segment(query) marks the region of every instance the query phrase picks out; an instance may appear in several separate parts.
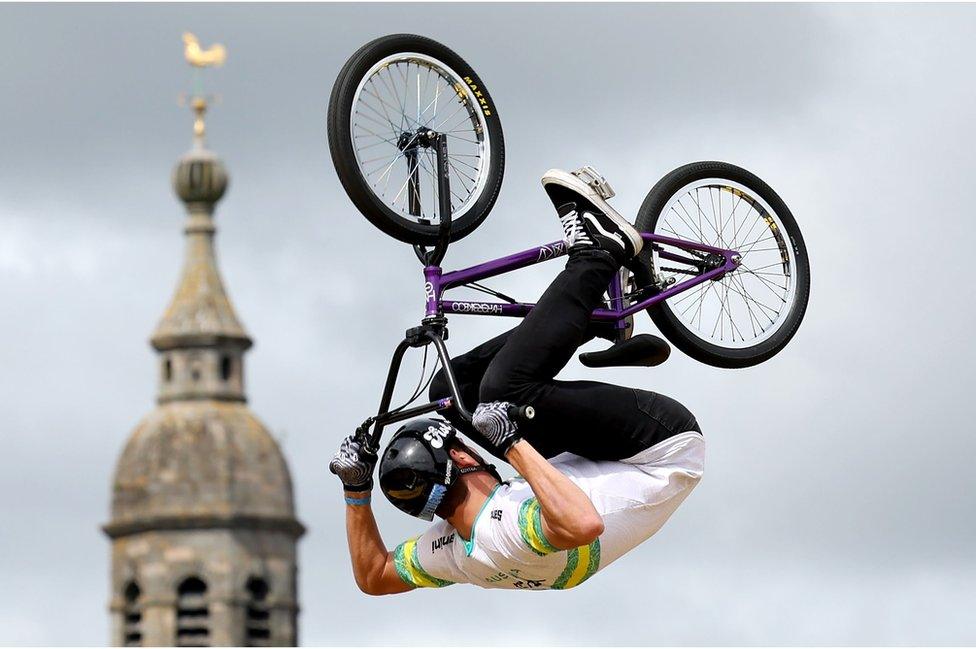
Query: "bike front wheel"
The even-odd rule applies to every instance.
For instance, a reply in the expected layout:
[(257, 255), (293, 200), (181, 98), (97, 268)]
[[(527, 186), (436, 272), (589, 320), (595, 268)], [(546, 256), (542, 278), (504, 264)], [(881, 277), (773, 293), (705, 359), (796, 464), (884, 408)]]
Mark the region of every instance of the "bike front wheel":
[[(810, 266), (805, 244), (795, 219), (784, 202), (766, 183), (745, 169), (721, 162), (698, 162), (679, 167), (662, 178), (650, 191), (639, 210), (636, 226), (642, 231), (740, 252), (740, 267), (714, 281), (705, 282), (648, 309), (650, 317), (664, 336), (684, 353), (706, 364), (725, 368), (741, 368), (759, 364), (781, 351), (796, 333), (805, 313), (810, 291)], [(702, 272), (700, 265), (662, 260), (654, 246), (646, 245), (633, 274), (638, 288), (655, 292)], [(681, 249), (680, 253), (692, 262), (707, 262), (706, 255)]]
[(431, 39), (406, 33), (379, 38), (361, 47), (342, 68), (333, 87), (328, 114), (328, 135), (332, 159), (343, 187), (354, 204), (371, 223), (390, 236), (410, 244), (431, 245), (438, 241), (441, 218), (437, 179), (436, 151), (431, 143), (431, 133), (447, 138), (451, 216), (450, 241), (455, 241), (472, 232), (485, 219), (495, 203), (502, 181), (504, 165), (503, 135), (497, 111), (485, 85), (471, 67), (452, 50)]

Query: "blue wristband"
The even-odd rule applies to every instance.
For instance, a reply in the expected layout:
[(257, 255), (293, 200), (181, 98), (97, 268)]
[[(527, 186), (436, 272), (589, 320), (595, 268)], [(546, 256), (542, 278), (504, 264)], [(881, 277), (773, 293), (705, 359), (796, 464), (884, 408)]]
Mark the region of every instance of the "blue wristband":
[(371, 496), (368, 495), (362, 498), (354, 498), (349, 496), (345, 496), (345, 504), (353, 506), (360, 506), (369, 505), (371, 501)]

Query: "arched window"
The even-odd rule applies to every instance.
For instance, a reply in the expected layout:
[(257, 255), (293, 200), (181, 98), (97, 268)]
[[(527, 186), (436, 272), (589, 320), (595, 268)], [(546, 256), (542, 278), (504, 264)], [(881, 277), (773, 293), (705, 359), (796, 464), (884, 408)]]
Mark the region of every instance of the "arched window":
[(163, 375), (164, 381), (168, 382), (172, 380), (172, 360), (168, 357), (164, 359), (163, 366)]
[(221, 358), (221, 362), (220, 367), (221, 377), (223, 381), (228, 381), (231, 377), (233, 366), (233, 362), (232, 358), (228, 355), (223, 355)]
[(268, 602), (269, 586), (263, 578), (251, 577), (245, 586), (248, 592), (248, 602), (246, 614), (246, 645), (252, 647), (265, 647), (270, 645), (270, 612)]
[(140, 598), (141, 594), (140, 587), (133, 581), (129, 581), (123, 591), (124, 602), (123, 615), (123, 641), (125, 647), (136, 647), (142, 645), (142, 615)]
[(210, 645), (209, 622), (209, 608), (206, 598), (207, 588), (206, 583), (194, 575), (183, 580), (178, 587), (177, 612), (177, 632), (176, 645), (184, 647), (205, 647)]

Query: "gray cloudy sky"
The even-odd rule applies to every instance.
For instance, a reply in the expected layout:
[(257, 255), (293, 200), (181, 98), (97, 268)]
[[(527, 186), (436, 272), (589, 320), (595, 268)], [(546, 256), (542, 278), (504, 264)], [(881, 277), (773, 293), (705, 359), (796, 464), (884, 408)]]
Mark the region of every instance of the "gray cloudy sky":
[[(218, 213), (221, 266), (240, 315), (257, 342), (247, 365), (250, 403), (282, 442), (294, 473), (299, 514), (311, 531), (301, 544), (301, 634), (305, 644), (686, 644), (973, 644), (976, 601), (976, 441), (971, 420), (974, 354), (971, 243), (976, 233), (971, 194), (976, 167), (976, 95), (971, 66), (976, 57), (976, 7), (969, 5), (211, 5), (0, 6), (0, 576), (0, 644), (103, 644), (108, 638), (108, 543), (97, 527), (107, 519), (112, 467), (131, 428), (154, 404), (155, 359), (146, 342), (174, 287), (181, 259), (181, 206), (168, 186), (171, 166), (189, 144), (190, 118), (175, 102), (190, 80), (179, 37), (186, 28), (229, 47), (229, 62), (209, 82), (224, 98), (210, 118), (210, 143), (226, 160), (233, 180)], [(653, 182), (674, 166), (696, 159), (726, 159), (755, 171), (783, 195), (803, 229), (812, 260), (813, 288), (807, 319), (786, 352), (759, 367), (735, 372), (709, 368), (677, 353), (660, 369), (585, 370), (574, 361), (563, 375), (595, 377), (666, 392), (696, 412), (710, 444), (706, 479), (659, 535), (576, 591), (527, 594), (463, 587), (372, 600), (356, 591), (345, 554), (339, 488), (325, 466), (337, 442), (375, 408), (390, 349), (421, 312), (422, 278), (410, 248), (387, 239), (360, 217), (342, 192), (328, 157), (324, 118), (330, 86), (345, 57), (374, 36), (401, 31), (424, 33), (458, 49), (489, 85), (505, 128), (508, 167), (500, 201), (482, 229), (450, 250), (447, 265), (472, 262), (559, 237), (558, 225), (537, 180), (545, 168), (592, 163), (614, 182), (621, 211), (633, 214)], [(450, 345), (457, 353), (510, 322), (455, 318)], [(389, 545), (421, 529), (421, 525), (380, 503), (377, 514)], [(553, 273), (544, 265), (495, 284), (533, 298)], [(349, 313), (363, 304), (371, 310), (357, 322)]]

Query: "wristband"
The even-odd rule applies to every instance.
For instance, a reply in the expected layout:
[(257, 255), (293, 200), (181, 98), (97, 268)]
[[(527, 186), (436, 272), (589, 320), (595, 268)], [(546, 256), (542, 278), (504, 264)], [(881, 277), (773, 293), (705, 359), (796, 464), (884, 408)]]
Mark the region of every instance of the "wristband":
[(362, 506), (369, 505), (371, 501), (371, 497), (368, 493), (367, 495), (361, 498), (354, 498), (349, 496), (345, 496), (345, 504), (352, 506)]

